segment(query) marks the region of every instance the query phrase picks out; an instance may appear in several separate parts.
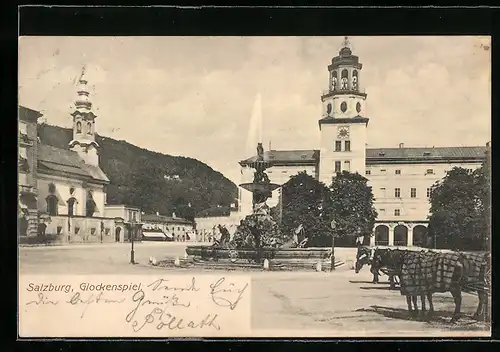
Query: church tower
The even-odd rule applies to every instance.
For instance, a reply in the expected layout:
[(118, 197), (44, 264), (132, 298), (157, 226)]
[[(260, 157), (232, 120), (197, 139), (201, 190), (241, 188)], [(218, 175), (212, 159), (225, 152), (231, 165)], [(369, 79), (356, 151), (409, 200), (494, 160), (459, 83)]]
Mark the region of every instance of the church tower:
[(351, 46), (346, 36), (338, 55), (333, 58), (331, 63), (328, 67), (329, 77), (329, 88), (321, 97), (323, 108), (322, 117), (319, 121), (320, 135), (320, 151), (319, 180), (327, 185), (331, 185), (332, 179), (338, 172), (348, 171), (365, 175), (366, 142), (368, 119), (365, 114), (365, 101), (367, 96), (361, 87), (360, 74), (362, 67), (358, 57), (352, 54)]
[(89, 92), (87, 86), (87, 81), (84, 76), (85, 72), (85, 68), (83, 68), (78, 82), (77, 97), (75, 101), (75, 109), (72, 113), (73, 121), (73, 138), (69, 144), (70, 150), (76, 151), (87, 164), (94, 166), (98, 166), (99, 162), (98, 153), (99, 146), (95, 140), (95, 120), (97, 116), (92, 112), (92, 104), (89, 98)]

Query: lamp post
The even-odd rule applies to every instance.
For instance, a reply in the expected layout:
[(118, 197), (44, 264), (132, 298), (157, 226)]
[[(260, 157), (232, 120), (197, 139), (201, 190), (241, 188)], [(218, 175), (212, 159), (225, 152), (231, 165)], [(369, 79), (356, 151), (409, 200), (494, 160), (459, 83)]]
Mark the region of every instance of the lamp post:
[(130, 233), (131, 244), (130, 263), (132, 264), (136, 264), (134, 258), (134, 246), (135, 228), (135, 222), (133, 219), (131, 222), (131, 228), (129, 233)]
[(334, 220), (331, 221), (332, 235), (332, 245), (331, 264), (331, 271), (334, 271), (335, 269), (335, 237), (336, 221)]

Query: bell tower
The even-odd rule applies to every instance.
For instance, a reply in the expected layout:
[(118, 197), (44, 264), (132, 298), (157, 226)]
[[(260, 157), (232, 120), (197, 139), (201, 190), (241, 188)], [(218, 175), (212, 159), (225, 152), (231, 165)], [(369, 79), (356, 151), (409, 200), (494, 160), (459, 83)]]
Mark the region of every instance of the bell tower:
[(92, 104), (89, 97), (89, 92), (87, 86), (87, 81), (84, 76), (85, 74), (85, 67), (83, 67), (81, 75), (78, 82), (77, 95), (75, 102), (75, 109), (71, 114), (73, 118), (73, 139), (70, 141), (69, 146), (70, 150), (76, 151), (88, 165), (98, 166), (99, 162), (98, 155), (98, 150), (99, 146), (95, 140), (95, 120), (97, 116), (92, 111)]
[(360, 83), (360, 75), (362, 67), (358, 57), (352, 54), (351, 44), (346, 36), (337, 55), (333, 59), (328, 67), (329, 79), (329, 89), (325, 91), (321, 97), (322, 105), (322, 118), (318, 121), (321, 135), (319, 180), (329, 185), (336, 174), (343, 171), (356, 172), (365, 175), (366, 139), (367, 127), (369, 119), (365, 114), (365, 107), (366, 95)]

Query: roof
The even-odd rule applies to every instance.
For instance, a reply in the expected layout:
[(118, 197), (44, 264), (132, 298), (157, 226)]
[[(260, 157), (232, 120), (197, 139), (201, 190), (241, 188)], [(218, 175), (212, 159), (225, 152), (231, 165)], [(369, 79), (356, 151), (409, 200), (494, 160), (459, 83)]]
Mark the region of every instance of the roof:
[[(317, 163), (319, 159), (319, 150), (272, 150), (264, 152), (264, 160), (271, 162), (276, 165), (283, 164), (292, 163), (305, 164), (309, 164), (313, 165)], [(257, 156), (255, 156), (239, 162), (241, 166), (246, 165), (254, 162), (257, 160)]]
[(486, 147), (476, 146), (471, 146), (469, 147), (454, 147), (420, 148), (375, 148), (366, 150), (366, 163), (370, 164), (398, 162), (444, 162), (456, 160), (457, 161), (477, 161), (485, 159)]
[(147, 214), (141, 216), (141, 220), (144, 222), (154, 222), (167, 223), (192, 224), (192, 222), (186, 219), (182, 218), (176, 218), (153, 214)]
[[(476, 161), (484, 159), (488, 147), (476, 146), (464, 147), (448, 147), (426, 148), (374, 148), (366, 149), (366, 164), (370, 164), (400, 162), (420, 162), (424, 161), (443, 162), (447, 162), (451, 160), (462, 161)], [(299, 164), (315, 164), (319, 159), (319, 150), (272, 150), (264, 153), (264, 160), (273, 161), (278, 165)], [(257, 155), (239, 162), (242, 166), (247, 165), (257, 160)]]
[(42, 172), (59, 172), (68, 173), (80, 178), (87, 179), (91, 181), (103, 182), (108, 183), (109, 179), (101, 169), (97, 166), (88, 165), (84, 161), (76, 152), (47, 145), (39, 144), (38, 147), (38, 169)]
[(38, 111), (22, 106), (19, 106), (18, 108), (18, 112), (19, 120), (24, 121), (36, 122), (37, 121), (39, 117), (43, 116), (43, 114)]
[(131, 205), (123, 204), (106, 204), (105, 207), (108, 208), (114, 207), (115, 208), (123, 208), (135, 210), (142, 210), (139, 207)]

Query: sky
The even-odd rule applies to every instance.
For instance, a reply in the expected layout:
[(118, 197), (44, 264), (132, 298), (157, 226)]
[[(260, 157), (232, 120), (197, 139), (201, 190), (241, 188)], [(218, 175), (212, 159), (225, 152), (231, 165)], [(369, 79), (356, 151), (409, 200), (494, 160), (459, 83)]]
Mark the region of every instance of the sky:
[[(96, 132), (102, 136), (127, 141), (140, 147), (166, 154), (192, 157), (206, 163), (236, 183), (240, 181), (239, 161), (255, 155), (255, 148), (247, 147), (251, 121), (257, 106), (262, 117), (262, 141), (265, 149), (311, 149), (318, 148), (320, 139), (318, 121), (321, 117), (321, 93), (328, 88), (328, 66), (341, 47), (344, 37), (20, 37), (19, 42), (19, 104), (42, 112), (47, 124), (71, 127), (77, 80), (85, 65), (96, 121)], [(359, 56), (363, 68), (360, 74), (360, 85), (367, 94), (365, 112), (369, 118), (367, 147), (396, 147), (403, 142), (406, 147), (459, 146), (482, 146), (491, 139), (491, 63), (490, 37), (457, 36), (451, 37), (349, 37), (353, 54)]]

